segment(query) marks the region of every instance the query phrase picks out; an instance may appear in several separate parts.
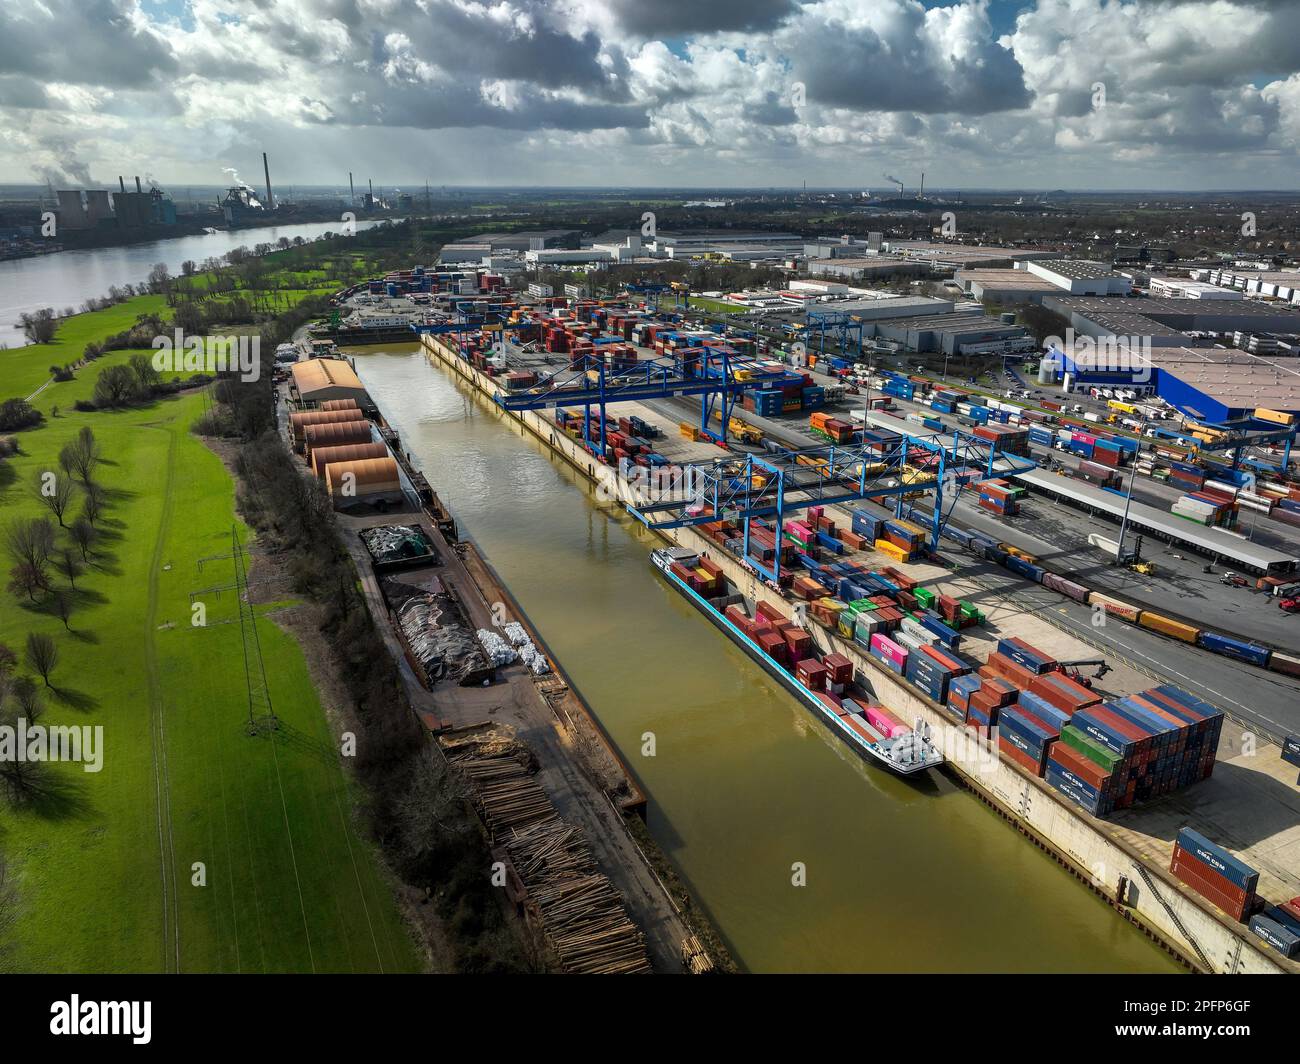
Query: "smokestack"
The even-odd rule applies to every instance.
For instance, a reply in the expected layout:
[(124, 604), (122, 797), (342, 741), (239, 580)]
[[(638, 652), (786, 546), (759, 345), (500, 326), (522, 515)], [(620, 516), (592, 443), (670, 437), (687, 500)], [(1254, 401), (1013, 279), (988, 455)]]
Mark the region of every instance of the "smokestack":
[(272, 190), (269, 175), (269, 165), (266, 151), (263, 154), (264, 171), (267, 194), (266, 210), (273, 210)]
[(355, 207), (355, 193), (352, 172), (349, 172), (350, 201), (352, 206)]
[(135, 176), (135, 181), (136, 189), (137, 193), (142, 193), (142, 189), (141, 182), (139, 176)]
[(920, 189), (918, 195), (918, 199), (923, 199), (924, 189), (924, 171), (921, 175)]
[(370, 196), (373, 202), (373, 181), (370, 179), (368, 179), (368, 183)]
[(124, 177), (120, 175), (119, 176), (120, 193), (125, 194), (125, 190)]

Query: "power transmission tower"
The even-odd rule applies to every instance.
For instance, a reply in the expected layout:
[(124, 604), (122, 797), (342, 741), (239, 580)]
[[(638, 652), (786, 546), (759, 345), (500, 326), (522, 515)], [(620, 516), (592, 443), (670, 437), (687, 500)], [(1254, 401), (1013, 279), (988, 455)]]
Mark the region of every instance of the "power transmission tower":
[(239, 541), (237, 526), (231, 525), (232, 558), (234, 565), (236, 598), (239, 611), (239, 619), (248, 701), (248, 735), (255, 735), (278, 728), (278, 720), (274, 712), (257, 631), (256, 618), (250, 595), (243, 548)]

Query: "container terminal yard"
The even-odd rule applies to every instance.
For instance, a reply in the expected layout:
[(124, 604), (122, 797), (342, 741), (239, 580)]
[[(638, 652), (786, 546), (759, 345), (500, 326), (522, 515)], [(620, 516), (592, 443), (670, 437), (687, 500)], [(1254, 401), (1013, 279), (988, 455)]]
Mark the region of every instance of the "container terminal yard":
[[(492, 307), (488, 319), (416, 326), (429, 361), (474, 389), (676, 549), (662, 565), (683, 592), (755, 660), (803, 694), (809, 712), (846, 736), (920, 736), (944, 751), (945, 769), (1190, 966), (1211, 971), (1290, 971), (1296, 965), (1267, 939), (1285, 940), (1290, 901), (1300, 893), (1300, 802), (1286, 737), (1295, 729), (1296, 686), (1284, 632), (1241, 639), (1197, 624), (1196, 610), (1112, 596), (1057, 549), (1032, 551), (980, 533), (1007, 523), (966, 502), (994, 491), (1008, 511), (1025, 504), (1011, 485), (1028, 479), (1033, 508), (1051, 513), (1058, 497), (1040, 485), (1026, 431), (967, 433), (956, 423), (907, 421), (921, 387), (900, 388), (884, 373), (871, 380), (892, 410), (845, 394), (837, 381), (763, 363), (763, 353), (716, 330), (691, 330), (626, 304), (550, 302), (547, 307)], [(1169, 549), (1212, 548), (1250, 578), (1285, 585), (1296, 564), (1283, 533), (1272, 546), (1193, 530)], [(794, 379), (807, 399), (759, 414), (759, 373)], [(1162, 532), (1158, 516), (1130, 508), (1128, 522), (1151, 539)], [(1145, 581), (1148, 594), (1160, 583), (1167, 560)], [(729, 593), (725, 616), (707, 596)], [(655, 469), (667, 491), (645, 490)], [(1197, 860), (1211, 862), (1218, 879), (1206, 879)]]
[[(0, 13), (9, 58), (0, 85), (0, 557), (0, 1014), (15, 1054), (48, 1040), (181, 1046), (372, 1052), (405, 1016), (553, 1042), (743, 993), (747, 1010), (807, 1043), (810, 997), (827, 988), (867, 997), (868, 1052), (970, 1051), (975, 1024), (1010, 1045), (1245, 1054), (1296, 1042), (1286, 976), (1300, 976), (1300, 57), (1300, 4), (1218, 0), (871, 0), (244, 3), (12, 0)], [(270, 1008), (231, 975), (268, 975)], [(584, 1007), (555, 1007), (571, 985)]]

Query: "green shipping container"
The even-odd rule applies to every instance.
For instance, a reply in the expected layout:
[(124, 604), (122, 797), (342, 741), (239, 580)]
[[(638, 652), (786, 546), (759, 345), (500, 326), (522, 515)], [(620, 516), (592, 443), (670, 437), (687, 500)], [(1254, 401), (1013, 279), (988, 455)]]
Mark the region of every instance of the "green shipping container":
[(1092, 742), (1071, 724), (1066, 724), (1061, 731), (1060, 739), (1079, 753), (1109, 772), (1113, 772), (1116, 766), (1124, 760), (1122, 756), (1107, 750)]

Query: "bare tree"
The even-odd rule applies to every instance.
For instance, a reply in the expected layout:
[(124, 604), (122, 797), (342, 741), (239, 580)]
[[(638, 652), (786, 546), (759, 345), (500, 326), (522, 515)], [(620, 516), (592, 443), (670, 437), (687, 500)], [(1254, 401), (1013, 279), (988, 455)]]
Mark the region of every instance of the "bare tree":
[(40, 676), (48, 689), (52, 687), (49, 677), (57, 665), (59, 656), (58, 648), (54, 638), (45, 633), (29, 632), (26, 639), (26, 661), (29, 667)]
[(93, 527), (101, 515), (102, 511), (102, 492), (94, 485), (89, 485), (86, 492), (86, 496), (83, 503), (82, 514), (87, 522)]
[(42, 576), (54, 547), (54, 527), (47, 518), (16, 519), (6, 527), (4, 537), (5, 549), (14, 563), (29, 565)]
[(75, 518), (69, 529), (70, 536), (80, 551), (82, 562), (88, 561), (89, 554), (99, 536), (96, 529), (84, 515)]
[(13, 677), (11, 689), (13, 698), (22, 714), (28, 722), (35, 722), (42, 715), (44, 707), (41, 691), (31, 677), (24, 675)]
[(66, 528), (64, 517), (68, 511), (73, 498), (74, 486), (72, 478), (68, 475), (60, 476), (51, 471), (36, 473), (36, 489), (38, 497), (56, 517), (60, 527)]
[(58, 570), (68, 581), (70, 586), (75, 590), (75, 580), (83, 571), (82, 561), (73, 549), (65, 547), (55, 556), (55, 564)]
[(19, 322), (27, 339), (34, 343), (45, 343), (52, 340), (57, 330), (57, 319), (52, 308), (42, 308), (33, 313), (24, 313), (20, 315)]
[(71, 476), (76, 476), (84, 485), (92, 482), (95, 467), (100, 460), (100, 453), (93, 431), (87, 426), (83, 426), (76, 438), (68, 442), (61, 450), (59, 456), (60, 467)]
[(71, 597), (62, 590), (57, 590), (53, 597), (54, 611), (64, 625), (66, 631), (71, 632), (70, 621), (73, 608)]
[(19, 563), (11, 568), (8, 589), (15, 597), (27, 596), (34, 604), (37, 600), (37, 593), (46, 590), (47, 584), (40, 571), (28, 563)]

